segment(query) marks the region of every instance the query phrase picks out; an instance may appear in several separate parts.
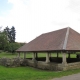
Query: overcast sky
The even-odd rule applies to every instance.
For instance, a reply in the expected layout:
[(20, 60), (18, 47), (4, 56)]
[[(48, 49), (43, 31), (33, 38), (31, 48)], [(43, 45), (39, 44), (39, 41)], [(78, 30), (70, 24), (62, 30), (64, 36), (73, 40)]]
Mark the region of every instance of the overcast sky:
[(80, 33), (80, 0), (0, 0), (0, 26), (3, 26), (4, 29), (6, 26), (12, 27), (10, 26), (14, 26), (16, 29), (16, 41), (19, 42), (28, 42), (32, 40), (38, 36), (44, 33), (56, 30), (67, 27), (70, 27), (74, 29)]

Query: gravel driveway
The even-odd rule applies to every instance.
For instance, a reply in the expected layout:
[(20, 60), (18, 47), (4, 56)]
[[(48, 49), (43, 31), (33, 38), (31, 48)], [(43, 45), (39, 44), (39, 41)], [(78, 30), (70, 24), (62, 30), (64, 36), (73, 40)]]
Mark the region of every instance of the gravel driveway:
[(60, 78), (55, 78), (51, 80), (80, 80), (80, 73), (76, 74), (70, 75), (69, 76), (65, 76)]

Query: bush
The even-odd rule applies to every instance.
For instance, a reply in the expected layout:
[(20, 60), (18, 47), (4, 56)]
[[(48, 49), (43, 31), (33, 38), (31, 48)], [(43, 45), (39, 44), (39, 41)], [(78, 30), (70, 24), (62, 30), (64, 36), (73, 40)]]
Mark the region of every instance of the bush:
[(4, 50), (9, 52), (14, 53), (20, 46), (20, 44), (18, 43), (10, 43), (6, 45)]

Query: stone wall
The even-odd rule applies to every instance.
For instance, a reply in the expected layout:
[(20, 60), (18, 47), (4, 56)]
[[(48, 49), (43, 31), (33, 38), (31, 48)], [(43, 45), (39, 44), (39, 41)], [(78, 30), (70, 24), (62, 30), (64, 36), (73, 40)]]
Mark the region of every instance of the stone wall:
[(80, 67), (80, 62), (75, 62), (73, 63), (68, 63), (67, 70), (74, 69), (79, 69)]
[(29, 66), (41, 69), (45, 70), (49, 70), (60, 71), (62, 70), (62, 65), (61, 64), (53, 63), (47, 63), (44, 61), (34, 61), (27, 59), (26, 58), (27, 64), (27, 66)]
[(25, 66), (29, 66), (41, 69), (45, 70), (58, 71), (67, 70), (80, 68), (80, 62), (69, 63), (64, 66), (62, 63), (52, 63), (54, 62), (47, 63), (44, 61), (38, 61), (34, 60), (36, 61), (29, 59), (15, 58), (11, 59), (7, 58), (1, 58), (0, 61), (0, 65), (2, 65), (8, 67), (12, 67)]
[(23, 63), (24, 62), (23, 59), (19, 58), (15, 58), (11, 59), (7, 58), (0, 58), (0, 65), (2, 65), (8, 67), (14, 67), (21, 66)]
[(46, 70), (52, 70), (50, 71), (54, 70), (52, 71), (58, 71), (67, 70), (80, 68), (80, 62), (69, 63), (65, 65), (64, 65), (61, 63), (55, 63), (51, 62), (53, 63), (49, 62), (51, 63), (47, 63), (44, 61), (34, 61), (27, 59), (26, 58), (27, 64), (27, 66), (29, 66), (41, 69)]

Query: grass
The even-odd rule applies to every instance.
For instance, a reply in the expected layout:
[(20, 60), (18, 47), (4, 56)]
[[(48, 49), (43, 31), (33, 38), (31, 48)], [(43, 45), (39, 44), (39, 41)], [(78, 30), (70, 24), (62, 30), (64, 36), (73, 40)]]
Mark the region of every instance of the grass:
[[(0, 67), (0, 80), (51, 80), (52, 78), (65, 76), (73, 74), (80, 73), (80, 69), (65, 71), (58, 72), (56, 71), (49, 71), (41, 70), (29, 67), (19, 67), (11, 68), (7, 67), (9, 68), (1, 66)], [(13, 58), (17, 56), (17, 54), (12, 55), (11, 53), (7, 53), (3, 52), (4, 53), (0, 53), (0, 58), (4, 57)], [(38, 54), (39, 57), (43, 57), (41, 56), (45, 57), (47, 55), (45, 54)], [(32, 59), (32, 54), (27, 54), (26, 57), (31, 57)], [(75, 54), (71, 54), (71, 57), (76, 57), (76, 55)], [(52, 56), (56, 57), (56, 54), (52, 54)], [(63, 55), (59, 54), (59, 58), (60, 57)], [(23, 57), (23, 54), (21, 54), (21, 57)]]
[(5, 68), (7, 67), (0, 66), (0, 80), (49, 80), (56, 77), (59, 77), (68, 75), (78, 73), (80, 72), (80, 69), (72, 70), (68, 71), (56, 72), (52, 71), (54, 72), (50, 71), (39, 70), (34, 68), (28, 67), (23, 67), (9, 68)]
[[(0, 58), (5, 57), (10, 58), (14, 58), (18, 56), (18, 53), (13, 53), (15, 54), (3, 52), (1, 53), (0, 54)], [(38, 53), (38, 57), (46, 57), (46, 53)], [(32, 53), (28, 53), (27, 55), (26, 53), (26, 58), (32, 58)], [(51, 56), (52, 57), (56, 57), (57, 56), (56, 53), (52, 53)], [(76, 54), (71, 54), (71, 58), (76, 58)], [(24, 56), (23, 52), (22, 54), (21, 52), (20, 57), (23, 58)], [(59, 54), (59, 57), (62, 57), (62, 54)], [(68, 53), (66, 56), (68, 57)], [(78, 52), (78, 54), (79, 54), (79, 53)]]

